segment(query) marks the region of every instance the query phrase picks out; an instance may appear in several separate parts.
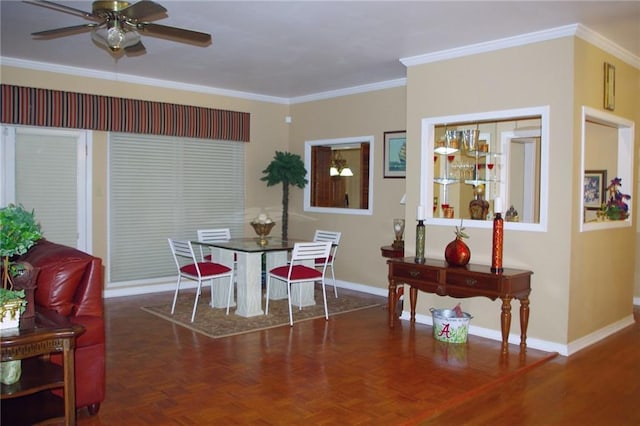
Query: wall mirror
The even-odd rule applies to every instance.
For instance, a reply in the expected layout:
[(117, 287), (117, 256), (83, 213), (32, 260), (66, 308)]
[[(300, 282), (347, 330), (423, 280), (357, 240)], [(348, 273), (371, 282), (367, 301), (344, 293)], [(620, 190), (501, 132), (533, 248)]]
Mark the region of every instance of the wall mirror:
[(426, 208), (428, 224), (459, 225), (462, 218), (466, 227), (491, 228), (495, 211), (500, 211), (505, 219), (505, 228), (536, 231), (545, 231), (547, 224), (548, 141), (548, 107), (529, 108), (429, 118), (422, 120), (422, 141), (421, 192), (420, 205)]
[(587, 231), (620, 227), (632, 226), (631, 201), (623, 201), (628, 207), (628, 217), (624, 219), (607, 214), (605, 206), (610, 196), (607, 188), (613, 179), (619, 178), (621, 183), (620, 192), (626, 194), (634, 195), (633, 166), (633, 157), (634, 123), (610, 113), (586, 107), (582, 107), (582, 131), (581, 180), (581, 195), (580, 199), (582, 215), (580, 225), (580, 231)]
[(304, 189), (304, 210), (311, 212), (372, 215), (373, 187), (373, 171), (370, 166), (373, 162), (373, 136), (358, 137), (305, 141), (305, 166), (308, 172), (309, 182)]

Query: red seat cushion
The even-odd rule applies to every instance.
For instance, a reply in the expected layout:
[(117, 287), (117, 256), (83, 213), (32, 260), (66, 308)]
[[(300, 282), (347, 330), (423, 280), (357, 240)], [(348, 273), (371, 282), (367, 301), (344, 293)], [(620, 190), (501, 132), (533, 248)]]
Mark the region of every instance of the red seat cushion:
[[(322, 278), (322, 273), (316, 269), (301, 265), (294, 265), (292, 270), (291, 279), (294, 280), (314, 280)], [(282, 266), (274, 268), (270, 271), (271, 274), (279, 277), (286, 280), (288, 276), (289, 270), (289, 266)]]
[[(206, 276), (222, 274), (230, 272), (232, 270), (228, 267), (217, 263), (207, 262), (199, 262), (198, 267), (202, 275), (202, 276)], [(188, 264), (179, 269), (182, 272), (190, 275), (197, 276), (197, 273), (195, 264)]]
[(212, 260), (212, 256), (210, 253), (209, 255), (205, 255), (204, 258), (205, 261), (211, 262)]
[[(318, 265), (323, 265), (325, 262), (325, 258), (318, 258), (316, 259), (315, 260), (315, 264)], [(333, 259), (334, 258), (330, 255), (327, 263), (331, 263)]]

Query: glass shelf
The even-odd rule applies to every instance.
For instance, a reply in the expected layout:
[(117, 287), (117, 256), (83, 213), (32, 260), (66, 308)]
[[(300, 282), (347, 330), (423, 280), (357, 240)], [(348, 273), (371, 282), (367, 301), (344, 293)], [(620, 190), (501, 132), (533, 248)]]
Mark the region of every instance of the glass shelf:
[(434, 178), (434, 182), (440, 184), (446, 185), (458, 183), (460, 182), (460, 179), (454, 178)]

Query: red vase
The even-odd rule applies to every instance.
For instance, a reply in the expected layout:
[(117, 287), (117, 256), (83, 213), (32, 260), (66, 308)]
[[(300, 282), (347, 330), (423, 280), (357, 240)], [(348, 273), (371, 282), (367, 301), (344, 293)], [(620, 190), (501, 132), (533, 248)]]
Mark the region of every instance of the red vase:
[(470, 260), (470, 249), (462, 239), (459, 237), (454, 240), (448, 244), (445, 250), (445, 258), (447, 262), (450, 266), (465, 266)]

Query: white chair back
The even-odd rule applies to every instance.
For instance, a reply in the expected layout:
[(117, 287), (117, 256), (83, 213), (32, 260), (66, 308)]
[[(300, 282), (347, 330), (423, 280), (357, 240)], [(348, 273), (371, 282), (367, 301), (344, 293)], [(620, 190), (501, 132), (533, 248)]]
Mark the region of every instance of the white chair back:
[[(339, 247), (341, 236), (341, 232), (334, 231), (320, 230), (315, 231), (314, 241), (330, 241), (332, 244), (330, 254), (326, 265), (330, 268), (334, 290), (335, 297), (338, 297), (335, 275), (334, 264), (337, 253)], [(322, 265), (318, 262), (316, 262), (316, 266), (320, 267)]]
[[(197, 237), (198, 241), (203, 242), (222, 242), (230, 240), (231, 237), (229, 228), (219, 228), (215, 229), (201, 229), (197, 230)], [(209, 249), (209, 254), (205, 254), (207, 248), (201, 245), (200, 250), (201, 259), (204, 261), (213, 261), (213, 257)]]
[(319, 259), (324, 258), (328, 259), (331, 249), (331, 241), (319, 241), (315, 242), (295, 243), (291, 258), (291, 262), (292, 264), (298, 261)]
[(179, 274), (181, 274), (181, 268), (189, 264), (193, 264), (198, 277), (202, 277), (198, 266), (198, 262), (195, 256), (192, 245), (190, 241), (186, 241), (176, 240), (169, 238), (168, 240), (177, 269)]

